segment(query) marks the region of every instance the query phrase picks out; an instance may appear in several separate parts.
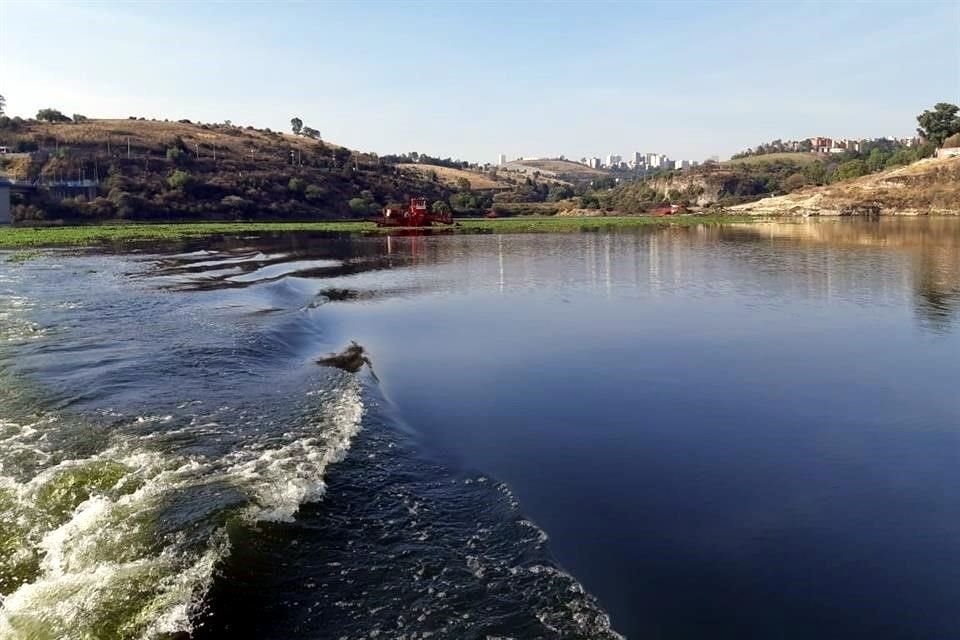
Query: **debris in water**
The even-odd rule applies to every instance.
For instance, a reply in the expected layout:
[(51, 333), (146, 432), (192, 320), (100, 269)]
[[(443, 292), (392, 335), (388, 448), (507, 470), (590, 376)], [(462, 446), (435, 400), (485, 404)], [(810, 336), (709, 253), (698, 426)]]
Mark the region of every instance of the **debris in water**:
[(356, 373), (366, 365), (369, 369), (371, 374), (375, 380), (379, 381), (373, 369), (372, 364), (363, 347), (354, 341), (351, 341), (351, 344), (339, 354), (331, 354), (324, 358), (319, 359), (317, 363), (324, 366), (332, 366), (352, 373)]

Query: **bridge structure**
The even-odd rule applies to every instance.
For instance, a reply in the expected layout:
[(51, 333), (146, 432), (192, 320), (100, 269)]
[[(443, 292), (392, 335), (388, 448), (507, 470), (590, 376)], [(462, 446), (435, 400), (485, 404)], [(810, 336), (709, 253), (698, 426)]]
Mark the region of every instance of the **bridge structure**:
[(31, 181), (10, 179), (0, 174), (0, 224), (8, 224), (12, 222), (11, 209), (11, 195), (17, 193), (28, 195), (42, 192), (56, 199), (79, 196), (83, 196), (89, 199), (96, 197), (99, 185), (98, 180)]

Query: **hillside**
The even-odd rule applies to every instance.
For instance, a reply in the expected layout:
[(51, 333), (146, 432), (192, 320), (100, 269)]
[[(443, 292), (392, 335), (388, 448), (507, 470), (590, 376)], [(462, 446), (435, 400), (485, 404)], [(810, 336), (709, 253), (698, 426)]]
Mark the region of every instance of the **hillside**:
[(461, 180), (468, 180), (471, 189), (478, 190), (493, 190), (510, 189), (512, 185), (501, 180), (493, 180), (487, 175), (478, 172), (433, 165), (408, 163), (396, 165), (401, 170), (415, 174), (420, 179), (429, 180), (432, 174), (436, 174), (439, 181), (444, 185), (451, 188), (458, 188)]
[(729, 211), (741, 214), (764, 215), (960, 215), (960, 157), (922, 160), (910, 165), (821, 187), (804, 188), (784, 196), (767, 198), (751, 203), (731, 207)]
[(739, 165), (754, 166), (784, 162), (800, 166), (804, 166), (822, 159), (822, 156), (815, 153), (801, 152), (782, 152), (780, 153), (774, 153), (750, 156), (742, 158), (727, 160), (720, 164), (727, 166), (734, 166)]
[(507, 163), (504, 168), (510, 171), (517, 171), (529, 175), (535, 172), (546, 178), (552, 178), (567, 182), (583, 182), (603, 177), (609, 177), (610, 173), (604, 170), (595, 169), (579, 163), (567, 160), (551, 159), (533, 159), (529, 160), (520, 160)]
[(446, 200), (454, 191), (444, 184), (381, 162), (375, 155), (356, 152), (340, 146), (303, 137), (225, 124), (204, 124), (127, 119), (53, 124), (28, 120), (0, 131), (0, 145), (22, 152), (0, 157), (0, 170), (17, 179), (54, 183), (70, 180), (96, 180), (97, 186), (91, 199), (28, 198), (15, 204), (14, 215), (17, 220), (176, 219), (324, 219), (367, 216), (378, 212), (383, 205), (421, 194), (432, 200)]

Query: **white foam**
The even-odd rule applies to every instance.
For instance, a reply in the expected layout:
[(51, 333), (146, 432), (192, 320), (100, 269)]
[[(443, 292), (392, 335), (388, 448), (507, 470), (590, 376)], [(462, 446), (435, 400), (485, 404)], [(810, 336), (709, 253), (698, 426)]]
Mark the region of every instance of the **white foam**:
[[(290, 521), (304, 502), (318, 499), (325, 491), (324, 475), (329, 466), (343, 458), (360, 427), (364, 410), (359, 381), (347, 375), (339, 388), (318, 394), (321, 401), (315, 419), (284, 434), (275, 446), (250, 445), (220, 458), (172, 456), (142, 449), (147, 439), (126, 440), (88, 458), (61, 461), (41, 471), (24, 484), (0, 476), (0, 487), (15, 497), (18, 511), (29, 515), (21, 523), (28, 531), (28, 547), (17, 551), (40, 559), (38, 577), (4, 597), (0, 609), (0, 639), (47, 637), (65, 640), (94, 638), (92, 629), (120, 623), (100, 619), (105, 615), (120, 615), (126, 629), (145, 639), (191, 630), (190, 621), (213, 579), (215, 566), (227, 553), (226, 533), (221, 529), (206, 547), (190, 546), (183, 531), (159, 539), (153, 527), (164, 506), (182, 490), (213, 482), (225, 482), (250, 496), (251, 504), (244, 515), (254, 520)], [(63, 522), (50, 528), (50, 518), (37, 510), (41, 490), (64, 474), (102, 463), (122, 464), (123, 476), (111, 487), (103, 487), (76, 506)], [(37, 445), (38, 425), (22, 425), (4, 420), (0, 425), (0, 444)], [(171, 415), (133, 417), (134, 424), (172, 421)]]
[(251, 488), (255, 503), (248, 511), (248, 516), (256, 520), (271, 521), (291, 521), (302, 503), (318, 500), (325, 491), (324, 475), (329, 465), (340, 461), (348, 450), (352, 439), (359, 431), (364, 410), (359, 382), (351, 377), (336, 395), (328, 395), (318, 422), (313, 424), (303, 434), (288, 434), (297, 438), (282, 446), (253, 452), (242, 450), (232, 457), (229, 472)]

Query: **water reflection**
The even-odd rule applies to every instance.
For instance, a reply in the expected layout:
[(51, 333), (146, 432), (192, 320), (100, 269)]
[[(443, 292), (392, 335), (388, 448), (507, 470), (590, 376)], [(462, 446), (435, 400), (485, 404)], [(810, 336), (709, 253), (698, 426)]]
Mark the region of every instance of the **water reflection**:
[(332, 279), (385, 269), (420, 269), (435, 265), (451, 265), (447, 271), (430, 272), (431, 286), (476, 288), (493, 285), (502, 293), (511, 289), (549, 286), (603, 290), (609, 297), (617, 289), (629, 288), (653, 298), (665, 293), (713, 296), (756, 291), (768, 303), (799, 298), (833, 300), (886, 305), (901, 304), (908, 295), (921, 328), (938, 334), (953, 330), (960, 314), (960, 219), (884, 218), (877, 220), (807, 220), (776, 223), (629, 230), (617, 232), (552, 235), (324, 237), (301, 234), (268, 234), (239, 241), (227, 237), (200, 252), (183, 253), (162, 259), (156, 274), (178, 289), (239, 288), (291, 277)]

